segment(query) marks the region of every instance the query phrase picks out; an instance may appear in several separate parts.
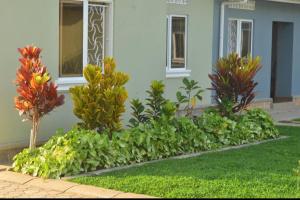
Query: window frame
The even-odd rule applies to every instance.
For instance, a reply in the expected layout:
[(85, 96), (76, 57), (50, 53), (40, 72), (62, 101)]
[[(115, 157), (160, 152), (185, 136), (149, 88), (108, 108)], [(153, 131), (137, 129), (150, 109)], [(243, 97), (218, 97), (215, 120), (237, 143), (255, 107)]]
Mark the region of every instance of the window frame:
[[(107, 56), (113, 56), (113, 24), (114, 18), (113, 20), (114, 12), (114, 0), (60, 0), (60, 2), (83, 2), (83, 58), (83, 68), (87, 65), (88, 57), (88, 13), (89, 5), (95, 3), (102, 3), (106, 4), (106, 6), (108, 18), (105, 16), (106, 19), (104, 23), (106, 28), (104, 35), (105, 35), (104, 40), (104, 55)], [(66, 77), (60, 76), (60, 67), (62, 66), (58, 66), (58, 80), (57, 78), (56, 83), (58, 86), (58, 90), (61, 91), (68, 91), (70, 87), (78, 85), (81, 85), (87, 82), (85, 78), (82, 76), (72, 77), (71, 75), (70, 77), (64, 76)], [(59, 58), (60, 60), (61, 44), (61, 30), (59, 27)], [(62, 19), (60, 19), (60, 25)]]
[[(245, 22), (251, 23), (251, 45), (250, 56), (253, 56), (253, 51), (254, 27), (254, 20), (252, 19), (234, 18), (228, 18), (228, 23), (229, 25), (229, 21), (233, 20), (237, 21), (237, 40), (236, 53), (240, 56), (241, 56), (242, 46), (241, 47), (242, 43), (242, 23)], [(228, 27), (227, 44), (227, 54), (233, 53), (231, 52), (229, 52), (229, 47), (228, 43), (229, 37), (229, 26), (226, 27)]]
[[(187, 77), (190, 76), (191, 70), (188, 70), (187, 68), (188, 56), (188, 15), (183, 15), (173, 14), (169, 14), (171, 15), (167, 15), (167, 50), (166, 61), (167, 59), (166, 65), (167, 63), (166, 70), (166, 74), (167, 78)], [(184, 53), (185, 56), (184, 61), (184, 67), (182, 68), (172, 68), (172, 42), (173, 38), (172, 31), (173, 30), (172, 27), (173, 21), (171, 20), (175, 17), (180, 17), (185, 19), (185, 33), (184, 42), (185, 40), (184, 48), (185, 46)]]

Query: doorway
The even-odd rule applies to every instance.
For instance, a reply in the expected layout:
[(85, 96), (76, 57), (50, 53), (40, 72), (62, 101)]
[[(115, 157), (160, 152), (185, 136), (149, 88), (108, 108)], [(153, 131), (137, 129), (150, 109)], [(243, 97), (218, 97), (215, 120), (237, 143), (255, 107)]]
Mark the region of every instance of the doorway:
[(275, 103), (288, 102), (292, 101), (292, 82), (293, 48), (293, 36), (294, 24), (287, 22), (273, 22), (272, 50), (271, 74), (271, 97)]

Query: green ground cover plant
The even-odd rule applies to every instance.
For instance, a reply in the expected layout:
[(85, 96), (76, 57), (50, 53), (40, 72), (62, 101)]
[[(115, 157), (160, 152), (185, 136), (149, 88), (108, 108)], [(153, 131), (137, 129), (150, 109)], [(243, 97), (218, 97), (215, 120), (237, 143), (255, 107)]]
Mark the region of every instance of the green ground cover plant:
[(27, 149), (15, 156), (13, 167), (14, 171), (46, 178), (56, 178), (78, 174), (93, 171), (99, 169), (109, 168), (165, 158), (185, 154), (209, 150), (219, 148), (223, 146), (236, 145), (253, 141), (257, 141), (269, 138), (277, 138), (278, 132), (270, 118), (263, 110), (254, 110), (242, 116), (239, 120), (246, 121), (238, 125), (237, 122), (221, 117), (214, 113), (212, 117), (204, 115), (199, 117), (197, 123), (190, 119), (185, 117), (171, 119), (167, 116), (163, 116), (158, 120), (151, 119), (148, 123), (141, 123), (139, 126), (129, 129), (112, 133), (111, 140), (108, 133), (103, 132), (100, 135), (97, 131), (85, 130), (78, 127), (64, 134), (60, 132), (41, 147), (31, 151)]
[(100, 176), (90, 177), (83, 177), (74, 179), (71, 181), (78, 183), (91, 185), (124, 191), (150, 195), (158, 197), (173, 198), (300, 198), (300, 191), (298, 187), (298, 178), (294, 175), (292, 169), (297, 165), (297, 161), (300, 156), (300, 147), (299, 143), (300, 137), (300, 128), (296, 127), (279, 127), (279, 130), (282, 135), (290, 136), (287, 139), (275, 141), (242, 149), (216, 153), (212, 153), (193, 158), (163, 161), (158, 163), (133, 168), (104, 174)]

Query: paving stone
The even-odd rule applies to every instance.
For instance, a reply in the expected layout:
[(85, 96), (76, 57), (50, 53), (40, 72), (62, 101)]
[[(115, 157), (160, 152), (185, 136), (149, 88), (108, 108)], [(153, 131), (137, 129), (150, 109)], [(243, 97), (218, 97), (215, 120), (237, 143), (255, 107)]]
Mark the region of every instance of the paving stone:
[(117, 196), (120, 198), (148, 198), (147, 196), (128, 193), (124, 193), (112, 190), (109, 190), (91, 186), (80, 185), (73, 183), (63, 181), (59, 180), (46, 180), (16, 173), (7, 171), (2, 171), (0, 174), (0, 198), (57, 198), (113, 198)]
[(31, 180), (35, 179), (37, 178), (26, 175), (21, 174), (13, 172), (6, 171), (2, 171), (1, 173), (0, 171), (0, 180), (5, 180), (3, 181), (9, 180), (9, 182), (20, 183), (18, 184), (23, 184)]
[(8, 169), (9, 167), (4, 165), (0, 165), (0, 171), (4, 171)]
[(112, 190), (104, 189), (92, 186), (80, 185), (73, 187), (70, 189), (66, 191), (68, 192), (78, 194), (79, 194), (96, 197), (99, 198), (112, 198), (117, 195), (121, 193), (121, 192), (116, 191)]
[(45, 180), (38, 178), (39, 179), (34, 179), (26, 183), (25, 185), (35, 186), (40, 188), (44, 188), (46, 189), (59, 191), (63, 192), (73, 187), (78, 185), (79, 184), (68, 182), (67, 182), (59, 180)]

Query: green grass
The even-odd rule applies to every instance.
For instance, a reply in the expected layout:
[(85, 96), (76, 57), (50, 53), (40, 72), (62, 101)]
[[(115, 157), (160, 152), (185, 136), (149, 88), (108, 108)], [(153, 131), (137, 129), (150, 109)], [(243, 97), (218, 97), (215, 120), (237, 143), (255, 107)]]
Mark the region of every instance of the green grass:
[(300, 191), (297, 186), (298, 182), (292, 171), (296, 167), (300, 158), (300, 128), (292, 127), (279, 127), (281, 133), (290, 137), (290, 138), (237, 150), (232, 150), (225, 152), (213, 153), (193, 158), (178, 160), (161, 161), (161, 162), (105, 174), (97, 177), (84, 177), (71, 180), (74, 182), (123, 191), (168, 198), (174, 197), (181, 198), (240, 198), (246, 197), (251, 198), (300, 197)]

